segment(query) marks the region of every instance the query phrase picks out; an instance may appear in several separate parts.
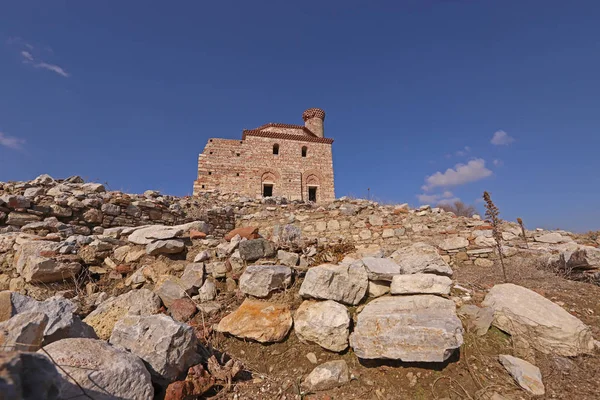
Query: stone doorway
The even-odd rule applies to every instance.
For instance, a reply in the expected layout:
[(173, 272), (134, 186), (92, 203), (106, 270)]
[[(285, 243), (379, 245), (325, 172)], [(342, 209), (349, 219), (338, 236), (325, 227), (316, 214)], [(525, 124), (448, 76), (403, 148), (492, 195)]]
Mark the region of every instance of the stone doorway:
[(263, 184), (263, 197), (272, 197), (273, 195), (273, 184)]
[(312, 202), (316, 202), (317, 200), (317, 187), (313, 186), (309, 186), (308, 189), (308, 200)]

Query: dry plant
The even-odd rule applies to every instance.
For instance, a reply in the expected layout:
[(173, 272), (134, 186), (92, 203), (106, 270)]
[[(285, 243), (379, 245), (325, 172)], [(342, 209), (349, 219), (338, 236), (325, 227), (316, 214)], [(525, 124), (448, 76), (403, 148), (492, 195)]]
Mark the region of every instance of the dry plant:
[(521, 229), (523, 238), (524, 241), (527, 249), (529, 249), (525, 230), (523, 222), (521, 218), (517, 218), (517, 221)]
[(500, 226), (501, 220), (499, 217), (499, 210), (493, 202), (488, 192), (484, 190), (483, 197), (484, 201), (486, 210), (485, 214), (486, 218), (486, 222), (492, 226), (492, 230), (493, 236), (496, 242), (496, 245), (499, 256), (501, 266), (504, 280), (504, 282), (508, 282), (504, 263), (504, 259), (502, 247), (502, 235), (500, 231)]
[(451, 204), (439, 204), (436, 206), (447, 212), (452, 212), (457, 216), (472, 217), (477, 212), (475, 207), (471, 205), (467, 205), (460, 201), (456, 201)]

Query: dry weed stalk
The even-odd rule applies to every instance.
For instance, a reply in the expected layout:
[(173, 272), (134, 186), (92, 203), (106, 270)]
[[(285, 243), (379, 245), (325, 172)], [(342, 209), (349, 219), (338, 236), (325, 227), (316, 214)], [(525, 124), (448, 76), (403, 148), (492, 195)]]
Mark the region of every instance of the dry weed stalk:
[(502, 235), (500, 231), (500, 224), (501, 220), (499, 217), (499, 209), (495, 205), (491, 199), (490, 194), (486, 191), (484, 191), (483, 196), (485, 203), (486, 213), (485, 211), (486, 220), (492, 227), (493, 236), (496, 242), (496, 245), (499, 256), (501, 266), (504, 280), (504, 282), (508, 282), (504, 262), (504, 258), (502, 248)]
[(517, 218), (517, 221), (520, 226), (522, 233), (523, 239), (525, 243), (527, 249), (529, 249), (529, 248), (528, 244), (525, 230), (523, 222), (521, 218)]

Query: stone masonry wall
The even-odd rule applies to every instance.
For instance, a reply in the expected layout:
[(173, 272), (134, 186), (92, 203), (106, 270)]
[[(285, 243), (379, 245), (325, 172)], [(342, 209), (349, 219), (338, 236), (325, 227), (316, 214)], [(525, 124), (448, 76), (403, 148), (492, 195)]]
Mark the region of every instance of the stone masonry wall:
[[(317, 186), (317, 202), (321, 203), (333, 201), (335, 197), (331, 144), (303, 141), (301, 136), (296, 140), (270, 138), (247, 136), (245, 140), (210, 139), (199, 158), (198, 179), (194, 185), (194, 195), (209, 190), (217, 190), (242, 194), (252, 198), (262, 198), (262, 187), (265, 182), (273, 184), (273, 196), (285, 197), (290, 200), (308, 200), (308, 186)], [(279, 144), (279, 154), (273, 154), (274, 144)], [(306, 157), (302, 157), (302, 147), (307, 149)]]

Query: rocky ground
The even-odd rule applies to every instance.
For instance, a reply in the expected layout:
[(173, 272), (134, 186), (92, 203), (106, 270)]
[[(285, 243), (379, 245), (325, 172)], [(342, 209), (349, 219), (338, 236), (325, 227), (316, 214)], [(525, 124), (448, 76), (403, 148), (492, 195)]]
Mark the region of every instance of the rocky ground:
[(598, 303), (600, 260), (597, 236), (557, 231), (522, 231), (516, 223), (504, 222), (500, 227), (508, 284), (504, 280), (491, 227), (479, 217), (461, 218), (436, 208), (380, 205), (366, 200), (341, 199), (324, 206), (273, 198), (257, 200), (211, 192), (200, 198), (177, 198), (150, 191), (140, 196), (107, 191), (102, 184), (86, 183), (78, 176), (59, 181), (45, 175), (29, 182), (0, 183), (0, 353), (0, 392), (8, 399), (198, 399), (453, 399), (598, 398), (600, 311)]

